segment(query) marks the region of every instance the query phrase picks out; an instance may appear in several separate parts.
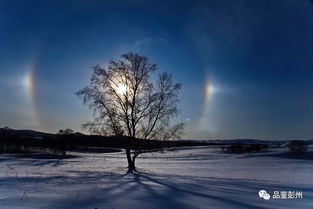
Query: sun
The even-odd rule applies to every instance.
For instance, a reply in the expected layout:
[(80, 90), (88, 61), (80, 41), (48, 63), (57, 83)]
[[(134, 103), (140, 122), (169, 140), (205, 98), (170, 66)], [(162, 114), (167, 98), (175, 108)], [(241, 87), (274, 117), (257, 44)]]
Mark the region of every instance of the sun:
[(127, 86), (121, 83), (119, 83), (116, 89), (116, 92), (121, 95), (125, 94), (127, 91)]

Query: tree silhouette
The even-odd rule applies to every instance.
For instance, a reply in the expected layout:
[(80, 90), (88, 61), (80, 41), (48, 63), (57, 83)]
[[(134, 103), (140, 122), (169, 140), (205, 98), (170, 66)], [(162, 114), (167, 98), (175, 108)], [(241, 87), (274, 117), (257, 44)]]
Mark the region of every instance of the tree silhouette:
[[(82, 98), (84, 103), (92, 109), (94, 114), (94, 121), (85, 123), (82, 127), (86, 129), (92, 134), (125, 136), (129, 136), (130, 141), (137, 139), (143, 140), (154, 139), (166, 140), (179, 138), (183, 132), (183, 122), (172, 126), (170, 124), (170, 119), (177, 115), (178, 111), (177, 107), (178, 97), (182, 84), (173, 83), (171, 74), (165, 73), (161, 73), (154, 82), (151, 78), (151, 74), (157, 70), (157, 65), (150, 63), (146, 57), (131, 53), (121, 55), (122, 60), (116, 61), (111, 61), (108, 67), (102, 69), (99, 65), (95, 66), (88, 86), (75, 93)], [(139, 150), (135, 150), (128, 146), (126, 152), (129, 171), (135, 169), (135, 159), (142, 152)]]
[(60, 135), (67, 135), (74, 134), (74, 131), (72, 129), (66, 128), (68, 129), (63, 129), (65, 130), (61, 129), (59, 130), (57, 134)]

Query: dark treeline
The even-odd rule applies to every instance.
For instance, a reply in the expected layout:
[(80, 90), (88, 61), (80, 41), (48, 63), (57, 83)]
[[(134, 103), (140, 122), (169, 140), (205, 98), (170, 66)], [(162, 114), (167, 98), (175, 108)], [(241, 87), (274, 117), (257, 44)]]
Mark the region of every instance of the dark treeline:
[(31, 136), (24, 133), (22, 134), (11, 131), (10, 130), (0, 129), (0, 152), (27, 152), (42, 149), (48, 150), (56, 152), (62, 152), (64, 155), (66, 151), (70, 151), (77, 150), (82, 151), (99, 150), (99, 148), (118, 148), (123, 149), (130, 148), (133, 150), (139, 150), (142, 152), (161, 149), (163, 148), (183, 146), (192, 146), (203, 145), (203, 143), (178, 140), (176, 141), (145, 140), (138, 139), (130, 140), (130, 137), (124, 136), (99, 136), (85, 135), (80, 133), (66, 134), (58, 135), (60, 134), (48, 134), (39, 136)]

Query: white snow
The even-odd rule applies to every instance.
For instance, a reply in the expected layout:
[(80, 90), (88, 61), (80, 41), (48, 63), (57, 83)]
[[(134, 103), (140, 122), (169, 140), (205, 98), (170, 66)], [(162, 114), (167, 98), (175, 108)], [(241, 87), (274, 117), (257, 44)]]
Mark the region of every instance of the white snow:
[[(118, 209), (122, 208), (133, 209), (193, 209), (207, 208), (214, 209), (220, 209), (245, 208), (249, 209), (260, 208), (284, 208), (311, 209), (313, 205), (313, 162), (312, 155), (294, 158), (284, 150), (272, 150), (268, 152), (249, 154), (229, 154), (221, 152), (220, 148), (204, 147), (196, 147), (192, 148), (182, 148), (162, 153), (148, 154), (137, 159), (136, 164), (139, 172), (126, 175), (126, 161), (124, 152), (112, 153), (69, 153), (78, 157), (60, 160), (52, 159), (38, 159), (33, 157), (23, 158), (12, 155), (0, 155), (0, 208), (9, 209), (76, 209), (80, 208), (87, 209)], [(303, 191), (303, 199), (290, 199), (280, 200), (274, 199), (266, 200), (259, 198), (258, 191), (264, 189), (272, 196), (274, 191)]]

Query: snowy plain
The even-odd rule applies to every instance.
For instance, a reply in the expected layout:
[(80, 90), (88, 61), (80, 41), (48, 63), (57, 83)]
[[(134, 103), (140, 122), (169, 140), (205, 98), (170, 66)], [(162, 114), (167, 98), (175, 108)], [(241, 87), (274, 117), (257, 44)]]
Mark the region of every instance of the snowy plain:
[[(126, 175), (126, 162), (124, 152), (106, 153), (79, 153), (75, 152), (69, 153), (72, 157), (60, 160), (47, 155), (40, 154), (22, 158), (16, 155), (0, 155), (0, 209), (8, 209), (119, 209), (200, 209), (204, 208), (213, 209), (254, 209), (258, 208), (279, 209), (293, 208), (300, 209), (313, 209), (313, 159), (311, 153), (298, 157), (293, 157), (283, 149), (268, 150), (267, 152), (244, 154), (223, 153), (219, 147), (184, 147), (161, 153), (147, 154), (137, 159), (136, 164), (139, 171)], [(274, 191), (302, 191), (304, 198), (290, 199), (274, 199), (266, 200), (259, 198), (258, 193), (262, 188), (272, 195)]]

